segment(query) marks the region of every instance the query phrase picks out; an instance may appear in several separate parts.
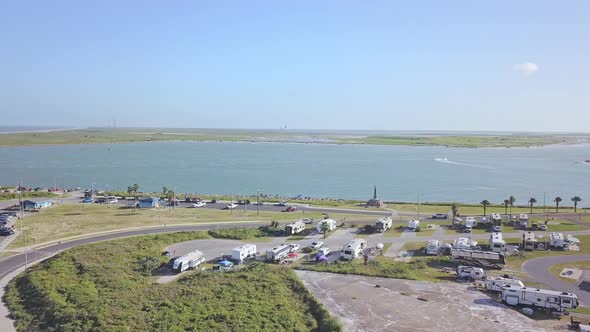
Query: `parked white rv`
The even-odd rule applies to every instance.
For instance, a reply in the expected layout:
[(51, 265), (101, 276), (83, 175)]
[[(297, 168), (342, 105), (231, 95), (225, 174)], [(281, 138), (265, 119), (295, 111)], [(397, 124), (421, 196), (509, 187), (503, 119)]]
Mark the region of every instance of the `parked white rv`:
[(347, 243), (341, 250), (341, 255), (339, 256), (343, 259), (347, 260), (351, 260), (356, 258), (362, 255), (364, 249), (365, 249), (367, 245), (367, 241), (363, 239), (356, 238)]
[(194, 251), (186, 254), (174, 260), (173, 265), (173, 269), (177, 272), (182, 272), (190, 268), (195, 268), (203, 262), (205, 261), (205, 257), (203, 253), (198, 250)]
[(245, 260), (251, 257), (255, 257), (257, 250), (256, 245), (252, 244), (246, 244), (239, 247), (237, 247), (233, 249), (231, 254), (231, 258), (239, 263), (241, 263)]
[(528, 227), (528, 223), (529, 219), (527, 214), (520, 214), (519, 217), (519, 225), (521, 229), (526, 229)]
[(483, 280), (485, 277), (485, 273), (483, 269), (478, 267), (468, 266), (458, 266), (456, 272), (458, 277), (463, 279), (478, 280)]
[(392, 228), (392, 219), (389, 217), (383, 217), (381, 218), (380, 218), (376, 221), (375, 228), (378, 232), (384, 232)]
[(533, 250), (536, 248), (537, 244), (537, 240), (534, 233), (535, 232), (530, 232), (523, 233), (523, 248), (526, 250)]
[(429, 240), (427, 245), (426, 252), (429, 255), (438, 255), (440, 247), (440, 245), (439, 240)]
[(494, 225), (496, 225), (500, 226), (502, 222), (502, 218), (500, 214), (498, 213), (493, 213), (491, 217), (491, 220)]
[(516, 279), (500, 277), (490, 277), (492, 278), (487, 278), (485, 282), (485, 286), (486, 290), (496, 292), (501, 292), (506, 287), (517, 288), (521, 288), (525, 286), (520, 280)]
[(515, 288), (509, 287), (505, 287), (502, 291), (502, 301), (509, 305), (530, 306), (530, 307), (562, 312), (566, 309), (575, 309), (579, 304), (577, 296), (572, 293), (526, 287), (519, 287)]
[(498, 252), (480, 251), (476, 250), (456, 249), (452, 249), (451, 252), (452, 260), (460, 264), (472, 266), (485, 267), (501, 268), (505, 263), (505, 258), (504, 254)]
[(551, 233), (550, 234), (550, 238), (549, 245), (552, 247), (556, 248), (560, 248), (562, 249), (566, 247), (566, 242), (562, 233), (553, 232)]
[(289, 224), (285, 226), (285, 233), (288, 235), (292, 235), (297, 234), (305, 230), (306, 226), (304, 225), (306, 224), (301, 221), (296, 221), (295, 223)]
[(327, 224), (328, 226), (328, 233), (336, 228), (336, 221), (332, 219), (323, 219), (319, 221), (317, 225), (317, 231), (321, 233), (322, 231), (323, 233), (322, 226), (323, 224)]
[(474, 226), (475, 226), (476, 222), (476, 221), (475, 217), (466, 217), (465, 226), (465, 232), (467, 233), (471, 233)]
[(418, 228), (419, 230), (420, 225), (420, 221), (418, 220), (412, 220), (408, 221), (408, 230), (413, 231), (417, 231)]
[(498, 232), (495, 232), (490, 234), (489, 243), (490, 251), (503, 252), (506, 250), (506, 242), (503, 240), (502, 233)]
[(276, 247), (267, 250), (266, 255), (266, 257), (267, 261), (278, 262), (287, 257), (287, 256), (290, 252), (291, 248), (289, 245), (285, 245), (283, 244)]
[(470, 238), (458, 238), (454, 243), (453, 248), (458, 249), (471, 249), (476, 246), (477, 246), (477, 242), (469, 239)]

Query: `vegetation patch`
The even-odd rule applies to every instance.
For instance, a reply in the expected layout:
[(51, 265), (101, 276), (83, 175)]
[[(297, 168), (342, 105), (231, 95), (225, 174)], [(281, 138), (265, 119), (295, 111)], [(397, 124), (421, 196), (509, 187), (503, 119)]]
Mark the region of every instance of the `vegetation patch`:
[(82, 246), (63, 252), (20, 275), (8, 285), (5, 299), (12, 313), (18, 331), (340, 331), (341, 327), (313, 297), (297, 278), (292, 270), (281, 266), (255, 264), (235, 272), (224, 273), (214, 272), (191, 272), (176, 282), (157, 286), (153, 272), (167, 261), (167, 257), (161, 255), (161, 249), (173, 243), (209, 237), (206, 232), (184, 232), (178, 233), (137, 237)]
[[(25, 191), (21, 194), (23, 199), (34, 198), (52, 198), (59, 197), (61, 196), (54, 193), (46, 192), (38, 192), (30, 191), (32, 192)], [(19, 194), (15, 192), (0, 192), (0, 200), (8, 200), (17, 199), (19, 198)]]

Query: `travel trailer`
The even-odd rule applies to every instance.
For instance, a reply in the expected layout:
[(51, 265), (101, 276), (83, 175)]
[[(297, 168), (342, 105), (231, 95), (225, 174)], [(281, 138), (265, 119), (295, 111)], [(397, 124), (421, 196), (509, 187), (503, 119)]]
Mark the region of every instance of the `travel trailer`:
[(417, 231), (419, 229), (420, 225), (420, 221), (418, 220), (410, 220), (408, 223), (408, 230), (413, 231)]
[(506, 287), (517, 288), (521, 288), (525, 286), (520, 280), (516, 279), (501, 277), (491, 277), (486, 279), (485, 286), (486, 290), (494, 292), (501, 292)]
[(476, 224), (476, 220), (475, 217), (466, 217), (465, 226), (465, 233), (471, 233), (473, 228)]
[(527, 214), (520, 214), (519, 217), (519, 227), (522, 229), (527, 229), (528, 225), (528, 223), (529, 219)]
[(452, 259), (459, 264), (464, 265), (482, 267), (490, 267), (500, 269), (505, 263), (505, 257), (502, 253), (496, 252), (480, 251), (476, 250), (458, 249), (452, 249), (451, 252)]
[(328, 226), (328, 233), (336, 228), (336, 221), (332, 219), (323, 219), (319, 221), (317, 225), (317, 231), (321, 233), (323, 232), (322, 227), (323, 224), (327, 224)]
[(356, 238), (347, 243), (341, 250), (341, 258), (345, 260), (351, 260), (356, 258), (362, 255), (363, 251), (367, 246), (367, 241), (363, 239)]
[(426, 251), (427, 254), (430, 255), (438, 255), (440, 247), (440, 245), (439, 240), (429, 240), (427, 244)]
[(379, 232), (384, 232), (392, 228), (392, 219), (389, 217), (382, 217), (377, 220), (375, 224), (375, 229)]
[(501, 226), (502, 220), (502, 218), (500, 214), (498, 213), (493, 213), (491, 217), (491, 221), (493, 225)]
[(476, 246), (477, 246), (477, 242), (469, 239), (470, 238), (458, 238), (454, 243), (453, 248), (458, 249), (471, 249)]
[(502, 252), (506, 251), (506, 243), (503, 239), (502, 237), (502, 233), (496, 232), (490, 234), (489, 242), (489, 246), (491, 251)]
[(530, 232), (523, 233), (523, 248), (526, 250), (535, 250), (537, 246), (537, 240), (534, 233), (529, 231)]
[(562, 233), (561, 233), (554, 232), (550, 233), (550, 238), (549, 245), (554, 248), (558, 248), (562, 249), (566, 247), (566, 242)]
[(579, 304), (577, 296), (572, 293), (549, 290), (527, 287), (505, 287), (502, 291), (502, 301), (506, 304), (514, 306), (525, 306), (553, 311), (563, 312), (567, 309), (575, 309)]
[(182, 272), (190, 268), (195, 268), (203, 262), (205, 261), (205, 257), (203, 253), (198, 250), (194, 251), (186, 254), (174, 260), (173, 265), (173, 270), (177, 272)]
[(274, 262), (278, 262), (287, 257), (290, 252), (291, 248), (289, 245), (284, 245), (284, 244), (267, 250), (266, 255), (266, 260), (269, 261)]
[(468, 266), (458, 266), (456, 272), (458, 277), (462, 279), (479, 280), (483, 280), (485, 277), (485, 273), (483, 269), (478, 267)]
[(305, 230), (306, 226), (304, 225), (306, 224), (301, 221), (296, 221), (295, 223), (289, 224), (285, 226), (285, 234), (290, 235), (298, 234), (299, 233)]
[(257, 250), (257, 249), (256, 245), (252, 244), (246, 244), (239, 247), (234, 248), (231, 253), (231, 256), (232, 260), (239, 262), (237, 263), (241, 263), (245, 260), (252, 257), (255, 257)]

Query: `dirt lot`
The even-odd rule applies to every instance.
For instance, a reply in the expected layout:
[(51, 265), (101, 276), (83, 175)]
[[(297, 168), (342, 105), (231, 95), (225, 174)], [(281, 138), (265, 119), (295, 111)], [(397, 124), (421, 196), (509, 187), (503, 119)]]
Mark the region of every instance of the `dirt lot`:
[(548, 331), (563, 330), (564, 326), (553, 320), (536, 321), (500, 304), (481, 292), (458, 283), (432, 283), (393, 279), (323, 273), (307, 271), (296, 271), (311, 292), (327, 307), (331, 314), (337, 317), (343, 324), (346, 331), (428, 331), (432, 330), (447, 331)]

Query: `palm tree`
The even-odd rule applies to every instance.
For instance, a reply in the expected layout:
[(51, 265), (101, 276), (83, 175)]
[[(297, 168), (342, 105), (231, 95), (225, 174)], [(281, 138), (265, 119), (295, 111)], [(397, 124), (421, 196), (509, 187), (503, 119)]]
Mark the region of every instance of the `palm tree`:
[(510, 214), (512, 217), (512, 207), (513, 207), (516, 200), (514, 196), (510, 196), (509, 198), (510, 210)]
[(558, 196), (558, 197), (555, 198), (554, 201), (556, 204), (556, 213), (558, 213), (558, 212), (560, 201), (561, 203), (563, 199), (562, 198)]
[(489, 204), (491, 203), (487, 200), (484, 200), (480, 203), (483, 207), (483, 213), (484, 217), (486, 214), (486, 210), (487, 206), (491, 205)]
[(455, 221), (455, 219), (458, 214), (459, 208), (457, 204), (455, 203), (453, 203), (451, 207), (453, 218), (453, 224)]
[(532, 215), (533, 211), (533, 205), (538, 201), (533, 197), (531, 197), (528, 202), (530, 206), (530, 212)]
[(580, 201), (582, 201), (582, 200), (579, 196), (575, 196), (570, 200), (574, 202), (575, 213), (577, 213), (577, 206)]
[(327, 231), (328, 233), (329, 227), (329, 226), (327, 222), (322, 222), (321, 229), (323, 233), (323, 237), (325, 240), (326, 236)]
[(507, 200), (504, 200), (503, 204), (505, 208), (505, 215), (509, 214), (508, 213), (508, 207), (510, 203), (510, 201), (506, 199)]

